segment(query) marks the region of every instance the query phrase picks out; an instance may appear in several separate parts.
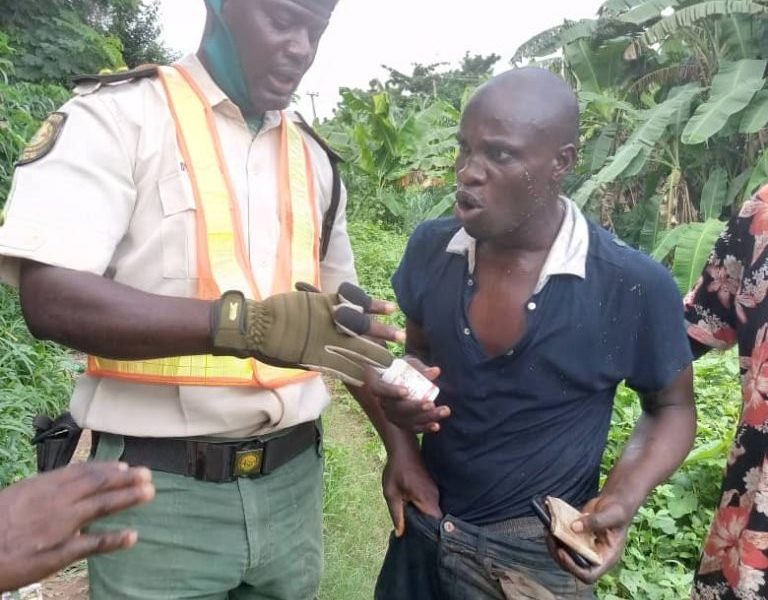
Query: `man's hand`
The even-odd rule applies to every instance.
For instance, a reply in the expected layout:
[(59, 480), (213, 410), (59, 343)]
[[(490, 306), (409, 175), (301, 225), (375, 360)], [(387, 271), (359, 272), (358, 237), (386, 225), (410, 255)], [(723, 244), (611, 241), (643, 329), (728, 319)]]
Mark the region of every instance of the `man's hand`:
[(406, 503), (411, 503), (423, 513), (438, 518), (442, 518), (442, 512), (439, 505), (439, 493), (436, 485), (426, 470), (419, 452), (416, 442), (412, 445), (399, 445), (397, 449), (391, 451), (382, 475), (382, 483), (383, 491), (394, 527), (396, 537), (402, 536), (405, 530), (404, 510)]
[[(382, 409), (388, 420), (402, 429), (416, 433), (427, 432), (437, 432), (441, 428), (438, 422), (450, 416), (450, 409), (446, 406), (438, 406), (430, 400), (416, 401), (408, 398), (410, 392), (406, 387), (392, 385), (382, 381), (378, 372), (373, 369), (367, 369), (365, 381), (371, 392), (380, 399)], [(405, 359), (415, 368), (430, 380), (434, 380), (439, 376), (440, 370), (436, 367), (426, 367), (422, 362), (415, 358), (410, 357)]]
[(214, 353), (254, 358), (277, 366), (296, 367), (332, 374), (353, 385), (362, 386), (365, 366), (387, 368), (394, 358), (379, 342), (389, 341), (404, 342), (404, 332), (370, 318), (369, 314), (389, 314), (395, 310), (390, 303), (372, 299), (360, 288), (351, 284), (342, 284), (336, 294), (324, 294), (305, 284), (298, 284), (299, 291), (275, 295), (259, 302), (247, 300), (238, 292), (227, 292), (212, 308), (212, 330)]
[(590, 532), (595, 533), (597, 549), (603, 561), (602, 566), (584, 569), (576, 565), (561, 545), (550, 533), (547, 537), (547, 544), (550, 552), (562, 568), (572, 573), (584, 583), (592, 584), (613, 567), (621, 558), (626, 541), (626, 536), (634, 514), (629, 510), (617, 499), (610, 496), (600, 496), (591, 500), (583, 507), (582, 511), (585, 515), (573, 523), (572, 527), (575, 532)]
[(23, 481), (0, 491), (0, 592), (16, 589), (44, 578), (71, 563), (96, 553), (102, 553), (132, 547), (137, 541), (137, 533), (129, 530), (89, 534), (81, 530), (99, 518), (152, 500), (155, 492), (151, 480), (151, 472), (145, 468), (129, 468), (125, 463), (87, 463), (73, 465)]

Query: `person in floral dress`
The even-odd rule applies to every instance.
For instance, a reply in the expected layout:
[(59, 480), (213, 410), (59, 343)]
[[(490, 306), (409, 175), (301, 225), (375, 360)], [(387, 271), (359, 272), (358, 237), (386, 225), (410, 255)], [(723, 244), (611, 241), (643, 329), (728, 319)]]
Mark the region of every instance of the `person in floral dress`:
[(709, 262), (696, 285), (685, 298), (687, 327), (695, 355), (699, 356), (712, 348), (724, 350), (738, 343), (743, 391), (743, 408), (735, 439), (727, 460), (720, 503), (711, 526), (694, 579), (692, 597), (696, 600), (752, 600), (768, 598), (768, 300), (768, 186), (764, 186), (731, 220), (716, 244)]

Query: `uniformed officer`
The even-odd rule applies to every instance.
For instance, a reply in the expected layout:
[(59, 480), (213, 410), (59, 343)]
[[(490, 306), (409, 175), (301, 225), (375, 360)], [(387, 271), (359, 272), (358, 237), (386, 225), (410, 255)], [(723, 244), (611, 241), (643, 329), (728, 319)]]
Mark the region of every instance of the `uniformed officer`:
[[(95, 460), (119, 460), (152, 468), (157, 494), (154, 503), (113, 516), (93, 528), (130, 528), (138, 531), (140, 543), (125, 552), (95, 557), (88, 563), (93, 598), (268, 598), (298, 600), (315, 596), (322, 565), (322, 467), (317, 420), (330, 398), (319, 376), (305, 369), (333, 373), (352, 383), (360, 383), (363, 361), (386, 366), (392, 356), (378, 344), (344, 333), (364, 331), (370, 322), (360, 312), (387, 312), (394, 308), (340, 284), (356, 280), (344, 211), (346, 196), (327, 152), (295, 115), (284, 111), (314, 56), (337, 0), (207, 0), (208, 19), (200, 51), (169, 67), (149, 67), (125, 74), (81, 79), (77, 96), (49, 118), (20, 160), (0, 237), (0, 271), (6, 281), (19, 284), (24, 315), (35, 336), (57, 341), (89, 354), (87, 373), (77, 382), (70, 408), (79, 425), (96, 431)], [(398, 339), (400, 333), (375, 322), (368, 333), (382, 339)], [(298, 281), (338, 293), (291, 292)]]

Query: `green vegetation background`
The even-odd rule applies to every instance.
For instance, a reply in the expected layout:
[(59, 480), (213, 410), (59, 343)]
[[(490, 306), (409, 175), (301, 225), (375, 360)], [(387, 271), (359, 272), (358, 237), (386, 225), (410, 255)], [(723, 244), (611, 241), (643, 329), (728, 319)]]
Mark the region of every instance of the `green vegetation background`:
[[(596, 19), (560, 25), (537, 36), (522, 47), (513, 60), (552, 68), (571, 81), (579, 92), (582, 109), (582, 161), (567, 187), (588, 214), (633, 244), (671, 267), (683, 291), (695, 280), (722, 225), (756, 186), (768, 179), (768, 90), (764, 89), (767, 2), (712, 2), (637, 0), (607, 0)], [(392, 298), (389, 280), (415, 224), (451, 211), (455, 138), (460, 112), (471, 90), (490, 76), (500, 56), (466, 56), (458, 66), (416, 64), (409, 74), (390, 69), (385, 80), (373, 80), (368, 89), (345, 89), (334, 117), (317, 125), (346, 160), (344, 177), (350, 192), (350, 228), (361, 282), (373, 295)], [(50, 0), (0, 1), (0, 207), (9, 193), (14, 163), (43, 118), (70, 97), (68, 77), (76, 73), (170, 60), (171, 54), (157, 42), (156, 0), (63, 0), (51, 6)], [(657, 490), (637, 515), (622, 564), (599, 583), (600, 599), (687, 599), (691, 576), (719, 494), (719, 482), (741, 404), (737, 357), (731, 354), (707, 356), (695, 365), (699, 423), (696, 447), (683, 468)], [(326, 418), (326, 571), (321, 596), (325, 600), (369, 599), (391, 527), (379, 486), (385, 453), (360, 409), (339, 388)], [(0, 286), (0, 487), (33, 473), (34, 462), (29, 444), (32, 417), (41, 411), (52, 415), (64, 407), (82, 362), (63, 348), (33, 340), (27, 333), (14, 290)], [(617, 396), (603, 473), (612, 465), (641, 410), (635, 394), (621, 387)], [(678, 9), (671, 17), (659, 14), (668, 4)]]

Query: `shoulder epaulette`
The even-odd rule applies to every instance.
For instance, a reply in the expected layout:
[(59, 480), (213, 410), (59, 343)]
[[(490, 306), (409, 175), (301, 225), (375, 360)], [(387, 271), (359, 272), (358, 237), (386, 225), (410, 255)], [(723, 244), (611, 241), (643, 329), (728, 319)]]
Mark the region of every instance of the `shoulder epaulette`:
[(71, 78), (72, 82), (75, 86), (91, 83), (104, 85), (133, 80), (153, 77), (157, 75), (159, 66), (155, 65), (150, 64), (146, 65), (142, 65), (133, 69), (115, 72), (108, 72), (97, 74), (88, 74), (76, 75)]

